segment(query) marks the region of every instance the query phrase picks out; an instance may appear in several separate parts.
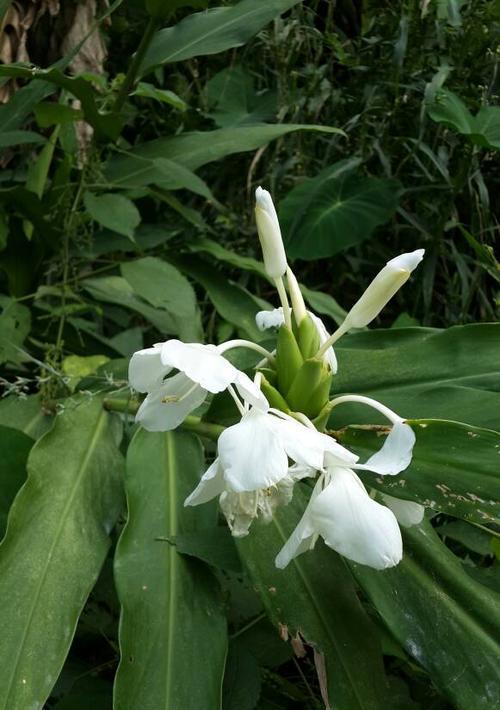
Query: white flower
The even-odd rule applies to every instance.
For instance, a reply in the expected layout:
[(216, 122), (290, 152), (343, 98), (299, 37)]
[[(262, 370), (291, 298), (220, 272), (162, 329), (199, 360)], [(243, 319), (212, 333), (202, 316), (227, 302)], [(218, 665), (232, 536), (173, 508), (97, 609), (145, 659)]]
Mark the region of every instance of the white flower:
[(283, 244), (280, 226), (271, 195), (268, 191), (258, 187), (255, 194), (256, 199), (255, 214), (259, 238), (263, 254), (264, 263), (267, 274), (272, 278), (276, 279), (281, 277), (285, 274), (287, 267), (286, 253)]
[(413, 252), (400, 255), (390, 260), (373, 280), (360, 298), (348, 313), (341, 327), (346, 330), (364, 327), (370, 323), (380, 312), (388, 302), (408, 279), (413, 271), (422, 260), (425, 252), (423, 248)]
[(390, 508), (396, 517), (400, 525), (405, 527), (409, 527), (420, 524), (424, 517), (425, 511), (425, 507), (415, 502), (399, 499), (384, 493), (381, 497), (385, 505)]
[[(322, 471), (326, 460), (342, 465), (355, 465), (358, 457), (343, 447), (328, 436), (306, 426), (275, 410), (267, 412), (254, 408), (244, 414), (240, 422), (226, 429), (218, 439), (218, 457), (208, 469), (196, 488), (186, 500), (184, 505), (199, 505), (221, 494), (220, 502), (228, 520), (240, 518), (239, 528), (245, 525), (249, 510), (253, 511), (253, 518), (260, 512), (268, 517), (277, 505), (289, 500), (293, 483), (300, 478), (316, 474), (317, 469)], [(294, 466), (289, 466), (289, 460), (295, 462)]]
[[(129, 381), (131, 386), (139, 392), (146, 392), (147, 396), (137, 412), (136, 419), (149, 431), (166, 431), (176, 428), (186, 417), (192, 411), (202, 404), (208, 392), (217, 393), (234, 385), (243, 399), (254, 407), (267, 409), (269, 404), (260, 390), (245, 373), (241, 372), (221, 355), (224, 346), (205, 345), (197, 343), (184, 343), (178, 340), (170, 340), (139, 351), (132, 356), (129, 366)], [(165, 378), (174, 369), (180, 371), (172, 377)]]
[[(265, 330), (271, 328), (279, 328), (284, 322), (283, 309), (281, 307), (268, 311), (261, 311), (256, 314), (256, 325), (261, 330)], [(324, 345), (330, 336), (323, 322), (317, 315), (310, 311), (307, 311), (318, 333), (320, 346)], [(324, 362), (328, 364), (333, 374), (337, 373), (337, 359), (333, 347), (328, 347), (326, 351), (323, 355)]]
[(371, 498), (353, 469), (372, 471), (380, 475), (397, 475), (410, 464), (415, 437), (412, 429), (396, 414), (382, 405), (368, 398), (351, 395), (337, 398), (334, 402), (361, 401), (377, 408), (392, 419), (393, 426), (381, 449), (363, 464), (340, 465), (326, 454), (325, 459), (327, 470), (319, 479), (303, 516), (293, 533), (276, 558), (276, 565), (282, 569), (296, 556), (313, 547), (318, 536), (322, 537), (327, 545), (352, 561), (378, 569), (394, 566), (402, 559), (402, 539), (394, 508), (398, 507), (405, 524), (415, 524), (421, 521), (424, 512), (418, 504), (407, 506), (387, 500), (388, 508)]

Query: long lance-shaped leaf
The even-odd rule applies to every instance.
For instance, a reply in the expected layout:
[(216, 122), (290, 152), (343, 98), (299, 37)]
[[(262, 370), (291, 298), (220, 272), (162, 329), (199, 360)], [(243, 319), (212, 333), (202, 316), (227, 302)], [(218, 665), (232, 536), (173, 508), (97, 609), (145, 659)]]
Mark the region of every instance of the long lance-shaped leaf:
[(5, 710), (23, 710), (42, 707), (57, 679), (72, 640), (79, 615), (96, 580), (110, 544), (109, 533), (116, 520), (122, 505), (122, 456), (117, 448), (110, 415), (103, 410), (101, 402), (97, 400), (73, 400), (57, 418), (53, 428), (36, 443), (28, 458), (28, 480), (16, 497), (9, 516), (6, 536), (0, 548), (0, 659), (0, 709)]
[(381, 572), (359, 565), (351, 564), (354, 574), (376, 608), (389, 629), (410, 655), (429, 672), (434, 683), (450, 700), (458, 710), (500, 707), (500, 670), (498, 641), (500, 637), (500, 595), (475, 582), (464, 570), (459, 559), (453, 555), (439, 539), (429, 523), (404, 531), (405, 556), (397, 567)]
[[(395, 497), (416, 501), (434, 509), (481, 524), (500, 523), (500, 433), (456, 422), (441, 420), (409, 420), (417, 436), (411, 464), (404, 472), (397, 476), (379, 476), (367, 473), (362, 476), (366, 484)], [(384, 436), (388, 429), (350, 427), (339, 433), (338, 438), (343, 444), (361, 454), (362, 459), (381, 448)]]
[[(415, 419), (419, 418), (462, 419), (475, 426), (497, 429), (500, 406), (500, 323), (458, 325), (449, 329), (411, 328), (366, 331), (343, 337), (335, 347), (339, 363), (338, 372), (333, 381), (334, 393), (358, 393), (374, 397), (393, 409), (402, 417)], [(359, 424), (388, 423), (383, 418), (377, 419), (373, 410), (363, 405), (349, 404), (335, 408), (329, 424), (334, 429), (353, 423)]]
[(285, 570), (278, 570), (274, 564), (274, 558), (294, 528), (304, 509), (308, 497), (297, 484), (292, 503), (279, 511), (269, 526), (255, 525), (249, 536), (238, 541), (240, 555), (259, 593), (273, 623), (292, 637), (298, 635), (314, 647), (323, 695), (328, 694), (330, 705), (335, 710), (374, 710), (384, 708), (384, 677), (381, 653), (374, 627), (358, 600), (354, 583), (342, 559), (319, 543), (313, 553), (307, 553), (293, 560)]
[(122, 611), (120, 626), (121, 659), (115, 685), (115, 710), (172, 710), (188, 708), (219, 708), (227, 640), (226, 624), (217, 583), (204, 563), (176, 552), (174, 539), (176, 535), (202, 528), (213, 527), (216, 523), (214, 507), (207, 506), (197, 509), (183, 507), (183, 501), (199, 481), (203, 465), (201, 446), (195, 436), (184, 432), (152, 433), (139, 429), (130, 446), (127, 457), (126, 482), (129, 518), (119, 542), (115, 563), (115, 575)]
[(257, 2), (253, 0), (243, 0), (231, 6), (210, 8), (210, 10), (189, 15), (176, 25), (159, 31), (154, 37), (141, 65), (141, 74), (145, 74), (157, 65), (185, 60), (196, 56), (213, 54), (235, 47), (241, 46), (273, 19), (300, 2), (302, 0), (269, 0), (265, 2)]

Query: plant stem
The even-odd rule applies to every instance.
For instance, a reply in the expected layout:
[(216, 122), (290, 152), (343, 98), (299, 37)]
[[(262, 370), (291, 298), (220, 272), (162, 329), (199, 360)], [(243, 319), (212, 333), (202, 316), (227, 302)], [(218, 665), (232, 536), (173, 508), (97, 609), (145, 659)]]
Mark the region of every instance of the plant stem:
[(156, 30), (159, 22), (156, 18), (150, 17), (147, 24), (139, 45), (130, 65), (122, 85), (115, 101), (113, 112), (117, 113), (122, 109), (135, 82), (143, 59)]
[[(185, 430), (191, 431), (212, 440), (216, 441), (225, 428), (217, 424), (203, 421), (198, 417), (189, 414), (179, 427)], [(103, 406), (106, 410), (121, 413), (127, 413), (132, 415), (136, 414), (139, 408), (139, 403), (125, 399), (104, 398)]]

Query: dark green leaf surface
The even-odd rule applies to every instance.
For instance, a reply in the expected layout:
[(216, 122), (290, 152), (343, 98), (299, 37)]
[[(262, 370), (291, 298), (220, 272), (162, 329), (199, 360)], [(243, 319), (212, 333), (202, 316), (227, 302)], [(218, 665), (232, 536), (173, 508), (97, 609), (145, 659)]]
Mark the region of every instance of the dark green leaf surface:
[[(333, 394), (352, 393), (364, 394), (379, 400), (394, 410), (402, 417), (414, 419), (439, 418), (452, 420), (465, 419), (468, 424), (493, 429), (499, 429), (500, 402), (500, 324), (473, 324), (446, 329), (410, 328), (369, 331), (350, 335), (341, 339), (335, 349), (339, 360), (339, 370), (333, 381)], [(329, 425), (335, 429), (348, 424), (388, 423), (369, 407), (351, 404), (339, 406), (334, 412)]]
[(8, 513), (15, 496), (26, 479), (26, 464), (29, 453), (34, 443), (33, 439), (19, 430), (0, 425), (0, 450), (2, 454), (0, 461), (0, 538), (4, 536)]
[(278, 570), (274, 564), (275, 557), (295, 526), (305, 506), (306, 498), (301, 486), (297, 484), (292, 503), (281, 510), (269, 526), (255, 525), (248, 537), (238, 540), (238, 550), (274, 624), (293, 638), (297, 633), (325, 657), (326, 681), (331, 707), (335, 710), (376, 710), (383, 707), (384, 676), (381, 654), (374, 627), (359, 602), (352, 579), (342, 559), (319, 543), (313, 553), (306, 553), (292, 561), (285, 570)]
[[(415, 500), (431, 508), (481, 524), (500, 523), (500, 434), (494, 431), (455, 422), (439, 420), (408, 421), (417, 435), (411, 465), (399, 476), (378, 476), (366, 473), (363, 477), (366, 483), (384, 492), (399, 498)], [(339, 439), (344, 445), (362, 455), (362, 460), (382, 446), (383, 438), (379, 432), (351, 427), (340, 433)]]
[(46, 139), (42, 136), (31, 131), (14, 130), (12, 131), (8, 131), (0, 132), (0, 149), (17, 145), (26, 144), (35, 144), (44, 143)]
[(201, 447), (195, 436), (183, 432), (153, 433), (139, 430), (128, 449), (126, 478), (129, 518), (119, 542), (115, 563), (116, 584), (122, 608), (120, 631), (121, 662), (117, 673), (115, 689), (115, 710), (172, 710), (176, 708), (220, 708), (222, 680), (227, 644), (226, 624), (218, 586), (207, 567), (201, 562), (178, 553), (170, 542), (176, 535), (216, 524), (215, 507), (207, 506), (196, 509), (183, 507), (184, 500), (197, 484), (204, 468)]
[(135, 228), (139, 225), (141, 219), (140, 214), (134, 203), (123, 195), (108, 193), (109, 194), (96, 195), (90, 192), (85, 192), (84, 199), (85, 206), (91, 217), (97, 222), (104, 227), (127, 237), (133, 240)]
[(10, 512), (6, 536), (0, 548), (0, 623), (2, 630), (0, 638), (0, 709), (5, 710), (22, 710), (42, 707), (56, 681), (71, 643), (79, 614), (95, 582), (110, 545), (109, 533), (115, 522), (122, 505), (121, 473), (123, 458), (116, 447), (109, 414), (104, 411), (99, 400), (68, 400), (64, 412), (58, 416), (54, 426), (33, 448), (28, 459), (29, 478), (17, 496)]
[(159, 31), (155, 36), (147, 51), (141, 66), (141, 74), (145, 74), (157, 65), (185, 60), (197, 56), (214, 54), (243, 44), (273, 19), (298, 3), (301, 0), (269, 0), (263, 3), (252, 0), (242, 0), (232, 6), (212, 8), (207, 11), (189, 15), (176, 25)]
[(324, 126), (297, 124), (261, 124), (257, 125), (225, 128), (207, 132), (190, 132), (173, 137), (161, 138), (142, 144), (134, 149), (133, 154), (152, 159), (160, 158), (168, 158), (192, 170), (231, 154), (254, 150), (271, 141), (298, 130), (318, 131), (328, 133), (342, 133), (339, 129)]
[(51, 427), (53, 421), (53, 417), (42, 409), (41, 401), (38, 395), (29, 395), (25, 397), (9, 396), (0, 400), (0, 425), (7, 427), (11, 427), (21, 431), (33, 439), (37, 439)]
[(402, 562), (394, 568), (380, 572), (355, 564), (350, 565), (356, 578), (367, 594), (391, 632), (413, 658), (429, 672), (434, 683), (448, 698), (457, 710), (480, 710), (500, 707), (500, 671), (498, 645), (500, 634), (500, 595), (473, 581), (463, 570), (460, 561), (443, 544), (429, 523), (404, 530), (405, 555)]

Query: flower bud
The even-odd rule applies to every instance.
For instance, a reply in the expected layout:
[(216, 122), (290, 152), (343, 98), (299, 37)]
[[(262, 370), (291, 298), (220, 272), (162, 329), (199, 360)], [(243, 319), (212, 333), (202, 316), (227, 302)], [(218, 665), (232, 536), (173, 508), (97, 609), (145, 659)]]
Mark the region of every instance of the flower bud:
[(292, 305), (292, 312), (296, 324), (298, 327), (307, 316), (307, 312), (300, 288), (296, 278), (289, 266), (287, 269), (287, 279)]
[(256, 199), (255, 214), (259, 238), (261, 245), (266, 272), (270, 277), (275, 279), (281, 277), (286, 273), (287, 263), (279, 222), (271, 196), (268, 191), (258, 187), (256, 190)]
[(413, 271), (423, 259), (424, 249), (419, 249), (413, 252), (403, 254), (390, 260), (376, 276), (358, 301), (348, 313), (341, 327), (345, 331), (354, 328), (360, 328), (369, 324), (380, 312), (397, 291), (408, 279)]

